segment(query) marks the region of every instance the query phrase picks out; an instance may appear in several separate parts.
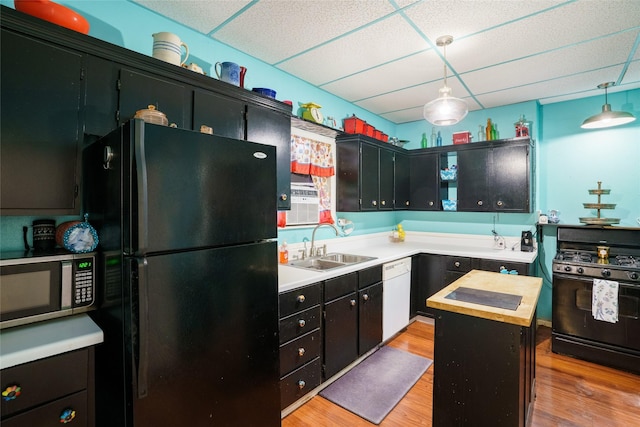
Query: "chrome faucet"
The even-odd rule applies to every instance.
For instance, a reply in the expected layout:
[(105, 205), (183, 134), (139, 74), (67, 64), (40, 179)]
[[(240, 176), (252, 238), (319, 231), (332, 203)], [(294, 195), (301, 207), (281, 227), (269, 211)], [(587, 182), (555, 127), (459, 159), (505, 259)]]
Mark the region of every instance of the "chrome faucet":
[(327, 223), (321, 223), (323, 224), (319, 224), (313, 229), (311, 243), (310, 252), (309, 256), (315, 256), (314, 250), (315, 248), (315, 234), (318, 228), (322, 226), (328, 226), (332, 227), (335, 231), (336, 232), (336, 236), (339, 236), (339, 231), (337, 227), (335, 225)]

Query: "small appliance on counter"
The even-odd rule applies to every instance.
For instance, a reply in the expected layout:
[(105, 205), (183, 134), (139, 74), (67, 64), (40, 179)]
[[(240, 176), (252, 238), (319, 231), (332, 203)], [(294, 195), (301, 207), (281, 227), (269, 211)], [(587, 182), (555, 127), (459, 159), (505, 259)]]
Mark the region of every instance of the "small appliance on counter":
[(521, 251), (526, 252), (533, 252), (534, 248), (533, 247), (533, 239), (532, 232), (530, 231), (522, 231), (521, 238)]

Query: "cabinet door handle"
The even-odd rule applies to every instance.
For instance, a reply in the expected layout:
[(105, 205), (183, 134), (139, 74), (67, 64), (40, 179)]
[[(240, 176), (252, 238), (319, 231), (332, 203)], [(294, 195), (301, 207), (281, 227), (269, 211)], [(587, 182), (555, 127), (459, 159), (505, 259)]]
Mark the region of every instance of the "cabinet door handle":
[(455, 267), (458, 268), (459, 268), (461, 264), (460, 263), (459, 261), (456, 261), (454, 264)]
[(483, 205), (483, 201), (481, 200), (480, 199), (477, 203), (478, 206), (482, 206)]
[(302, 303), (305, 301), (305, 296), (302, 294), (297, 297), (297, 302)]
[(502, 201), (498, 201), (497, 204), (500, 208), (501, 207), (503, 206), (503, 202)]
[(63, 424), (65, 424), (69, 423), (74, 420), (74, 419), (76, 415), (76, 411), (72, 408), (67, 408), (69, 409), (65, 409), (60, 415), (59, 418), (59, 422)]
[(382, 206), (385, 206), (386, 205), (386, 201), (384, 200), (382, 200), (381, 203)]
[(372, 203), (373, 206), (377, 206), (377, 201), (375, 200), (373, 200)]
[(280, 195), (280, 199), (283, 201), (286, 201), (288, 197), (287, 194), (283, 193)]
[(434, 205), (434, 202), (433, 201), (429, 201), (428, 205), (430, 206), (430, 207)]
[(355, 299), (351, 299), (350, 301), (350, 305), (353, 307), (356, 306), (357, 302)]
[(364, 301), (368, 301), (369, 299), (369, 295), (367, 294), (363, 294), (362, 298)]
[(22, 393), (21, 388), (19, 385), (15, 384), (8, 386), (7, 387), (3, 392), (2, 390), (2, 400), (6, 402), (17, 399), (20, 395)]
[(306, 385), (305, 381), (301, 380), (299, 380), (298, 383), (298, 387), (300, 390), (304, 389)]
[(303, 348), (299, 348), (298, 350), (298, 354), (301, 358), (305, 353), (305, 349)]
[(304, 319), (300, 319), (298, 322), (300, 328), (303, 328), (306, 324), (305, 320)]
[(407, 200), (405, 203), (406, 206), (409, 206), (410, 204), (409, 200), (408, 202)]

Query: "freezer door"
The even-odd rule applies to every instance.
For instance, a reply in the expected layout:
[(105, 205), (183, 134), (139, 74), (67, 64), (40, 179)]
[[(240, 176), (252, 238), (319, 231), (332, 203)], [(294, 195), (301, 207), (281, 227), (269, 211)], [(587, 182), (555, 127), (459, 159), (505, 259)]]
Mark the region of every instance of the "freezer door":
[(277, 269), (275, 241), (232, 247), (154, 256), (139, 260), (137, 293), (140, 305), (134, 312), (132, 340), (134, 364), (133, 418), (135, 427), (158, 426), (280, 426)]
[(162, 126), (147, 124), (139, 120), (133, 120), (128, 124), (133, 156), (124, 156), (130, 160), (131, 192), (123, 201), (130, 204), (130, 223), (125, 225), (125, 252), (137, 255), (166, 251), (252, 242), (276, 237), (276, 202), (273, 197), (276, 190), (276, 155), (274, 147)]

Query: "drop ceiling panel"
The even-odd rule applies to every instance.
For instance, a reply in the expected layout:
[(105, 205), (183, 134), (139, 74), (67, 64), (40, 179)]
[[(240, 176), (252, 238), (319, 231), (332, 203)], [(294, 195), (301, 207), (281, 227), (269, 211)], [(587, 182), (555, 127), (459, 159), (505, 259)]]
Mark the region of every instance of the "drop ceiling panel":
[(426, 43), (400, 16), (394, 15), (361, 30), (347, 35), (278, 65), (282, 69), (300, 77), (317, 85), (333, 81), (337, 79), (425, 49)]

